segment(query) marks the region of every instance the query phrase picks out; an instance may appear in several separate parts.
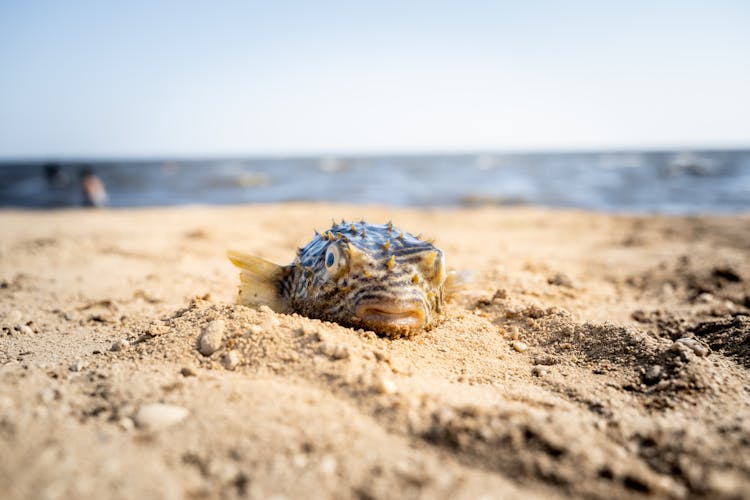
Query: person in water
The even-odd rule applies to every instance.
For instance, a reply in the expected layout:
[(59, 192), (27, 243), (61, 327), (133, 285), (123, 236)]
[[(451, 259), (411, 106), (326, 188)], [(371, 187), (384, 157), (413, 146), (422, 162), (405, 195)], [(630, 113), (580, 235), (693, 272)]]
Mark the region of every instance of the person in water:
[(107, 205), (108, 201), (108, 195), (103, 181), (90, 169), (84, 168), (80, 174), (80, 183), (84, 198), (84, 205), (92, 207), (102, 207)]

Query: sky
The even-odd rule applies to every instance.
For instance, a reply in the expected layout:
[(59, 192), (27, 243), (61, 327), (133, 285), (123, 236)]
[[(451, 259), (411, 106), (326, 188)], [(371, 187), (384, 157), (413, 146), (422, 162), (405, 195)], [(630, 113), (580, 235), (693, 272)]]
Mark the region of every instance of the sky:
[(52, 1), (0, 0), (0, 157), (60, 158), (73, 157), (165, 157), (377, 153), (750, 147), (750, 3), (746, 1), (488, 1), (238, 1)]

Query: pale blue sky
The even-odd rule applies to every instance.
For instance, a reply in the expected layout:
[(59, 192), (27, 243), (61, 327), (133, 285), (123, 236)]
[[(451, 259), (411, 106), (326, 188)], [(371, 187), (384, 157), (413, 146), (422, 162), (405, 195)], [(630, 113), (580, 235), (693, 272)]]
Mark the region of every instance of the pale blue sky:
[(0, 0), (0, 157), (227, 155), (505, 150), (750, 146), (750, 1), (527, 1), (511, 3), (495, 1), (262, 2), (156, 1), (101, 2)]

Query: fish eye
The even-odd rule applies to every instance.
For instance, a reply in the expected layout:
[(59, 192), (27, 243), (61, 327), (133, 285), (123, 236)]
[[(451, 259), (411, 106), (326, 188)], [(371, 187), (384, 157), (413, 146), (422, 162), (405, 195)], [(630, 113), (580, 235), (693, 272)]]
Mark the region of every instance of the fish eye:
[(343, 268), (345, 263), (345, 257), (339, 245), (335, 244), (331, 244), (327, 249), (324, 258), (325, 267), (331, 276), (337, 276)]

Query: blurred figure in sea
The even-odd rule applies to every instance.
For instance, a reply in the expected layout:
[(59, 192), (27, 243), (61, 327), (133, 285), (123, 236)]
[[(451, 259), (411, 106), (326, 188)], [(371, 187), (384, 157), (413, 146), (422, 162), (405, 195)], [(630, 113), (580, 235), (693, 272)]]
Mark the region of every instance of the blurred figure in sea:
[(107, 205), (108, 201), (108, 195), (103, 181), (89, 168), (85, 168), (81, 170), (80, 177), (80, 183), (84, 198), (84, 206), (95, 207), (102, 207)]

